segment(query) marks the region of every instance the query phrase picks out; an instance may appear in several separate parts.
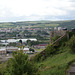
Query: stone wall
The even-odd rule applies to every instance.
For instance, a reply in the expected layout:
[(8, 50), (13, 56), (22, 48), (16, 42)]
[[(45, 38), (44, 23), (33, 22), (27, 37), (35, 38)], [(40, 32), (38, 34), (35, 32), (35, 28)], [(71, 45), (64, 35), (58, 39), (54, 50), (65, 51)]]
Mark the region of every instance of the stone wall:
[(55, 36), (61, 36), (65, 35), (67, 31), (66, 30), (62, 30), (58, 31), (59, 30), (55, 31), (50, 31), (50, 43), (52, 43), (52, 38)]

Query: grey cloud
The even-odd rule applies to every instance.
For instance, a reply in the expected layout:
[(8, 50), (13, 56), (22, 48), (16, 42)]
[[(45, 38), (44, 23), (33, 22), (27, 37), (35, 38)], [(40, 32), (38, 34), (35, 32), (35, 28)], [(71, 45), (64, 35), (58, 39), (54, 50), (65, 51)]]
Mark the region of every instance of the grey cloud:
[(75, 0), (70, 0), (71, 2), (75, 2)]
[[(5, 9), (5, 8), (0, 11), (4, 10), (6, 13), (5, 12), (6, 16), (5, 17), (0, 17), (0, 22), (12, 22), (12, 21), (30, 21), (30, 20), (72, 20), (72, 19), (75, 19), (75, 0), (68, 0), (73, 3), (71, 3), (71, 8), (73, 8), (73, 10), (70, 9), (70, 8), (67, 9), (66, 7), (64, 9), (63, 7), (58, 7), (58, 8), (55, 7), (56, 9), (62, 10), (62, 13), (63, 13), (63, 11), (66, 11), (68, 13), (63, 15), (64, 15), (58, 16), (56, 12), (56, 16), (52, 16), (47, 14), (47, 15), (43, 15), (44, 16), (36, 15), (36, 13), (32, 15), (29, 16), (19, 16), (19, 17), (15, 17), (14, 14), (11, 12), (11, 10), (7, 8)], [(47, 1), (47, 0), (44, 0)], [(49, 0), (48, 1), (49, 1)], [(47, 8), (48, 8), (48, 7)]]
[(39, 16), (41, 15), (36, 15), (26, 16), (14, 17), (15, 16), (3, 18), (0, 17), (0, 22), (10, 22), (14, 21), (12, 22), (17, 21), (29, 21), (42, 20), (74, 20), (75, 19), (75, 15), (74, 11), (69, 11), (69, 14), (60, 16), (56, 15), (56, 16), (47, 15)]

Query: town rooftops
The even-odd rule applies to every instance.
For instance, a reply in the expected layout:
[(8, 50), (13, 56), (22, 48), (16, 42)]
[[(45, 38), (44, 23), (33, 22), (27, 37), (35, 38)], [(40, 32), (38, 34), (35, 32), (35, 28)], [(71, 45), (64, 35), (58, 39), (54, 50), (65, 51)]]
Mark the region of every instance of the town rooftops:
[(0, 47), (0, 51), (6, 51), (6, 50), (3, 46), (1, 49)]
[[(12, 47), (0, 47), (0, 50), (7, 50), (5, 49), (10, 50), (21, 50), (21, 48), (10, 46)], [(23, 50), (29, 50), (29, 48), (23, 48)]]

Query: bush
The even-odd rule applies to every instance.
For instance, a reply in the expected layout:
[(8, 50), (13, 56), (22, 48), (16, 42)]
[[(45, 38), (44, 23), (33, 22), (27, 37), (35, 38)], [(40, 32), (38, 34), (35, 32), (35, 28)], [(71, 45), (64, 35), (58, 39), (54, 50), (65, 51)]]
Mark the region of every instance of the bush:
[(66, 46), (68, 46), (74, 54), (75, 52), (75, 36), (72, 36), (70, 40), (66, 43)]
[(38, 69), (35, 64), (34, 64), (28, 60), (28, 56), (27, 55), (22, 52), (24, 51), (19, 51), (13, 54), (13, 58), (8, 61), (7, 64), (6, 69), (4, 71), (3, 75), (37, 75), (38, 73)]
[(44, 54), (43, 52), (36, 54), (34, 58), (32, 60), (36, 62), (45, 60), (47, 57), (51, 56), (56, 53), (56, 50), (53, 45), (48, 45), (44, 51)]
[(46, 47), (45, 54), (47, 56), (49, 56), (55, 54), (56, 50), (53, 45), (49, 45)]
[(60, 36), (57, 35), (53, 37), (52, 40), (53, 42), (57, 40)]
[(42, 55), (39, 53), (35, 55), (36, 56), (31, 59), (32, 60), (35, 62), (41, 61), (41, 59)]

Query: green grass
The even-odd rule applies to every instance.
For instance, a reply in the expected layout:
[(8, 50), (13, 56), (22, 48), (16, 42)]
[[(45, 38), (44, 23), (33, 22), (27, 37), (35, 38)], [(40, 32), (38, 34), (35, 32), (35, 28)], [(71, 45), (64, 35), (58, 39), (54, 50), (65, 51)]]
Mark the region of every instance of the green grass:
[(75, 60), (75, 54), (71, 54), (70, 52), (66, 52), (56, 55), (52, 56), (54, 57), (48, 57), (45, 61), (41, 62), (38, 63), (39, 68), (40, 72), (41, 75), (66, 75), (66, 69), (68, 65), (69, 67), (68, 63), (74, 60)]
[[(34, 24), (36, 25), (32, 25), (31, 26), (31, 28), (36, 28), (41, 27), (39, 28), (50, 27), (55, 27), (60, 25), (58, 24), (38, 24), (34, 22), (33, 23)], [(9, 27), (13, 27), (18, 26), (11, 23), (2, 23), (4, 24), (0, 24), (0, 27), (4, 28), (5, 26), (5, 28)], [(26, 25), (26, 27), (29, 27), (29, 25)], [(32, 22), (29, 23), (33, 24), (32, 23)], [(21, 24), (21, 26), (22, 26), (22, 25)]]
[(56, 27), (60, 25), (58, 24), (37, 24), (39, 25), (34, 24), (36, 25), (30, 27), (35, 28), (41, 27), (39, 28), (50, 27)]
[(2, 23), (1, 25), (0, 23), (0, 27), (6, 27), (4, 28), (11, 27), (9, 28), (14, 27), (16, 26), (10, 23)]
[(37, 51), (43, 51), (45, 49), (43, 48), (41, 49), (34, 49)]

